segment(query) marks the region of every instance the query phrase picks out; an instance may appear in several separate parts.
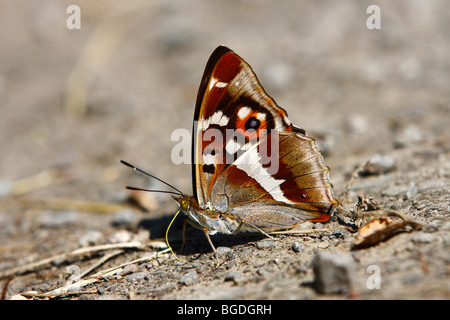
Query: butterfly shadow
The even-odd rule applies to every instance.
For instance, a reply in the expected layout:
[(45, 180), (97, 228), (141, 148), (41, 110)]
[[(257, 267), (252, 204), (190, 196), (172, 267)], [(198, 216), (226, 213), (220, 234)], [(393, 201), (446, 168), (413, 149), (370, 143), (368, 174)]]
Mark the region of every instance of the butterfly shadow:
[[(199, 229), (195, 228), (188, 224), (186, 225), (184, 237), (185, 243), (183, 249), (183, 233), (184, 219), (180, 218), (175, 220), (171, 226), (168, 235), (168, 240), (170, 245), (177, 254), (184, 254), (182, 255), (211, 253), (213, 251), (203, 231)], [(174, 216), (162, 216), (157, 218), (147, 218), (143, 219), (138, 223), (137, 228), (141, 228), (149, 231), (151, 239), (155, 240), (157, 239), (165, 241), (166, 233), (168, 227)], [(266, 238), (263, 234), (249, 234), (227, 235), (218, 234), (210, 237), (215, 247), (232, 247), (246, 244)]]

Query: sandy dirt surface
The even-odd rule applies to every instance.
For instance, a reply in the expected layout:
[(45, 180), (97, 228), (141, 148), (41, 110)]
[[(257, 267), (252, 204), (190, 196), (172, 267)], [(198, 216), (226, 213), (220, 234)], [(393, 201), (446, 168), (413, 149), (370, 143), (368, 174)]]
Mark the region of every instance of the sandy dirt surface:
[[(447, 1), (331, 1), (197, 1), (76, 1), (81, 9), (81, 30), (67, 29), (69, 1), (0, 1), (0, 173), (0, 284), (6, 300), (28, 290), (42, 294), (67, 285), (69, 280), (91, 279), (99, 272), (144, 257), (144, 261), (124, 267), (54, 299), (450, 299), (450, 293), (450, 44), (450, 10)], [(260, 237), (212, 237), (220, 255), (217, 261), (201, 231), (188, 230), (186, 244), (178, 260), (171, 254), (161, 254), (154, 260), (151, 255), (164, 247), (164, 233), (178, 207), (168, 194), (134, 196), (148, 211), (130, 202), (126, 185), (150, 188), (164, 188), (160, 184), (121, 165), (118, 160), (125, 159), (191, 194), (191, 169), (189, 164), (175, 165), (170, 156), (176, 142), (170, 140), (175, 129), (191, 129), (197, 89), (209, 55), (220, 43), (229, 46), (252, 66), (268, 93), (288, 112), (290, 120), (316, 138), (328, 164), (337, 199), (341, 199), (353, 170), (373, 157), (382, 166), (356, 180), (348, 194), (347, 208), (354, 208), (359, 194), (375, 198), (381, 208), (396, 210), (425, 227), (415, 232), (400, 232), (388, 240), (366, 249), (351, 250), (357, 234), (345, 229), (335, 230), (338, 221), (304, 226), (320, 232), (291, 236), (276, 236), (277, 241)], [(329, 288), (342, 274), (351, 273), (342, 290), (320, 291), (317, 274), (332, 265), (331, 277), (323, 280)], [(381, 30), (368, 30), (366, 7), (376, 3), (381, 9)], [(182, 217), (177, 219), (169, 234), (175, 251), (181, 246)], [(88, 252), (91, 247), (132, 241), (132, 248)], [(315, 267), (313, 261), (328, 254), (332, 261)], [(81, 248), (89, 253), (68, 255)]]

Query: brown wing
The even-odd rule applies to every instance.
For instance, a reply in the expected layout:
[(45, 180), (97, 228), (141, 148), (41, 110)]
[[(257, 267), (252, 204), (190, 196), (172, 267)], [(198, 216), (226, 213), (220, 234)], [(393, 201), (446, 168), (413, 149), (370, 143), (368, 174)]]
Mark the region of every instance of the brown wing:
[(333, 197), (331, 184), (328, 179), (328, 169), (325, 165), (313, 139), (305, 136), (304, 131), (293, 126), (288, 119), (286, 111), (279, 107), (271, 97), (266, 94), (250, 66), (237, 55), (225, 47), (217, 47), (208, 62), (200, 87), (194, 120), (193, 156), (196, 196), (201, 207), (210, 207), (222, 212), (229, 211), (262, 228), (274, 225), (290, 226), (304, 220), (327, 220), (337, 204)]
[[(193, 168), (193, 187), (200, 206), (203, 207), (210, 202), (212, 187), (214, 183), (232, 162), (230, 154), (227, 155), (225, 147), (230, 140), (240, 138), (254, 141), (256, 134), (236, 135), (227, 133), (233, 133), (240, 127), (245, 133), (245, 124), (248, 119), (257, 114), (266, 115), (266, 120), (261, 121), (260, 129), (276, 129), (282, 131), (286, 129), (290, 124), (285, 111), (276, 105), (272, 98), (265, 93), (251, 67), (241, 58), (229, 49), (220, 45), (212, 54), (207, 64), (199, 89), (194, 117), (192, 152)], [(251, 112), (241, 119), (244, 112), (238, 113), (243, 107), (250, 108)]]

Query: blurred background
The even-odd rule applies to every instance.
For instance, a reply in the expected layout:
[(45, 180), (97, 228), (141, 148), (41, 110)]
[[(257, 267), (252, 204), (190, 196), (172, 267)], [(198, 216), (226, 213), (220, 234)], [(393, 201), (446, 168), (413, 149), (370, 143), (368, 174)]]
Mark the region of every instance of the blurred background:
[[(266, 90), (288, 113), (291, 121), (318, 139), (331, 172), (331, 179), (339, 196), (342, 192), (350, 172), (374, 154), (431, 141), (448, 141), (450, 117), (450, 8), (446, 0), (360, 1), (303, 1), (235, 0), (231, 1), (57, 0), (0, 0), (0, 194), (2, 198), (0, 221), (3, 240), (26, 234), (39, 224), (41, 211), (26, 201), (52, 201), (56, 199), (85, 202), (120, 203), (127, 197), (124, 185), (148, 187), (152, 182), (118, 163), (123, 159), (153, 173), (187, 193), (191, 193), (191, 169), (189, 165), (176, 165), (171, 162), (171, 150), (177, 144), (169, 139), (176, 128), (191, 129), (196, 95), (203, 71), (210, 54), (220, 44), (230, 47), (251, 65)], [(381, 30), (367, 29), (368, 6), (374, 4), (381, 8)], [(67, 21), (71, 15), (65, 11), (73, 3), (81, 8), (81, 29), (68, 30)], [(159, 208), (166, 213), (173, 213), (177, 205), (166, 195), (154, 195), (169, 201), (168, 207)], [(8, 256), (12, 255), (10, 248), (2, 250)]]
[[(154, 173), (190, 193), (190, 167), (171, 165), (170, 153), (175, 143), (170, 140), (171, 132), (177, 128), (191, 129), (196, 93), (207, 60), (216, 46), (223, 43), (242, 56), (253, 68), (267, 91), (288, 113), (292, 121), (312, 134), (316, 131), (319, 137), (332, 135), (330, 156), (339, 151), (339, 158), (350, 160), (349, 154), (382, 151), (393, 146), (386, 136), (411, 125), (423, 127), (417, 135), (441, 135), (448, 125), (450, 74), (450, 11), (446, 1), (429, 0), (381, 1), (255, 1), (100, 1), (0, 1), (0, 108), (0, 171), (4, 189), (10, 182), (54, 168), (60, 168), (65, 176), (53, 179), (45, 188), (33, 190), (36, 196), (74, 197), (108, 200), (122, 185), (115, 179), (121, 176), (131, 177), (131, 172), (120, 166), (119, 159), (125, 159)], [(370, 15), (366, 11), (370, 4), (377, 4), (381, 10), (381, 30), (369, 30), (365, 24)], [(66, 23), (71, 14), (65, 12), (72, 3), (81, 8), (81, 29), (68, 30)], [(442, 119), (443, 108), (447, 117)]]

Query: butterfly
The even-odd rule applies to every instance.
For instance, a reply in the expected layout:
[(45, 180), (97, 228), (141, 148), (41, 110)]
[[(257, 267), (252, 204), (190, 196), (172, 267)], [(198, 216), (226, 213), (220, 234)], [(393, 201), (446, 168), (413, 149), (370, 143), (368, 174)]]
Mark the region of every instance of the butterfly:
[[(329, 180), (329, 169), (326, 165), (314, 139), (308, 136), (304, 130), (292, 124), (288, 118), (286, 111), (277, 104), (264, 90), (252, 69), (241, 57), (225, 46), (218, 46), (208, 60), (199, 88), (195, 109), (192, 136), (192, 178), (194, 195), (190, 196), (167, 184), (176, 190), (174, 198), (179, 204), (180, 211), (184, 213), (191, 224), (203, 230), (213, 250), (215, 248), (209, 236), (217, 233), (224, 234), (237, 234), (241, 232), (259, 232), (266, 235), (271, 232), (290, 229), (305, 221), (328, 221), (338, 205), (338, 201), (334, 198), (332, 185)], [(138, 169), (123, 161), (125, 165)]]

